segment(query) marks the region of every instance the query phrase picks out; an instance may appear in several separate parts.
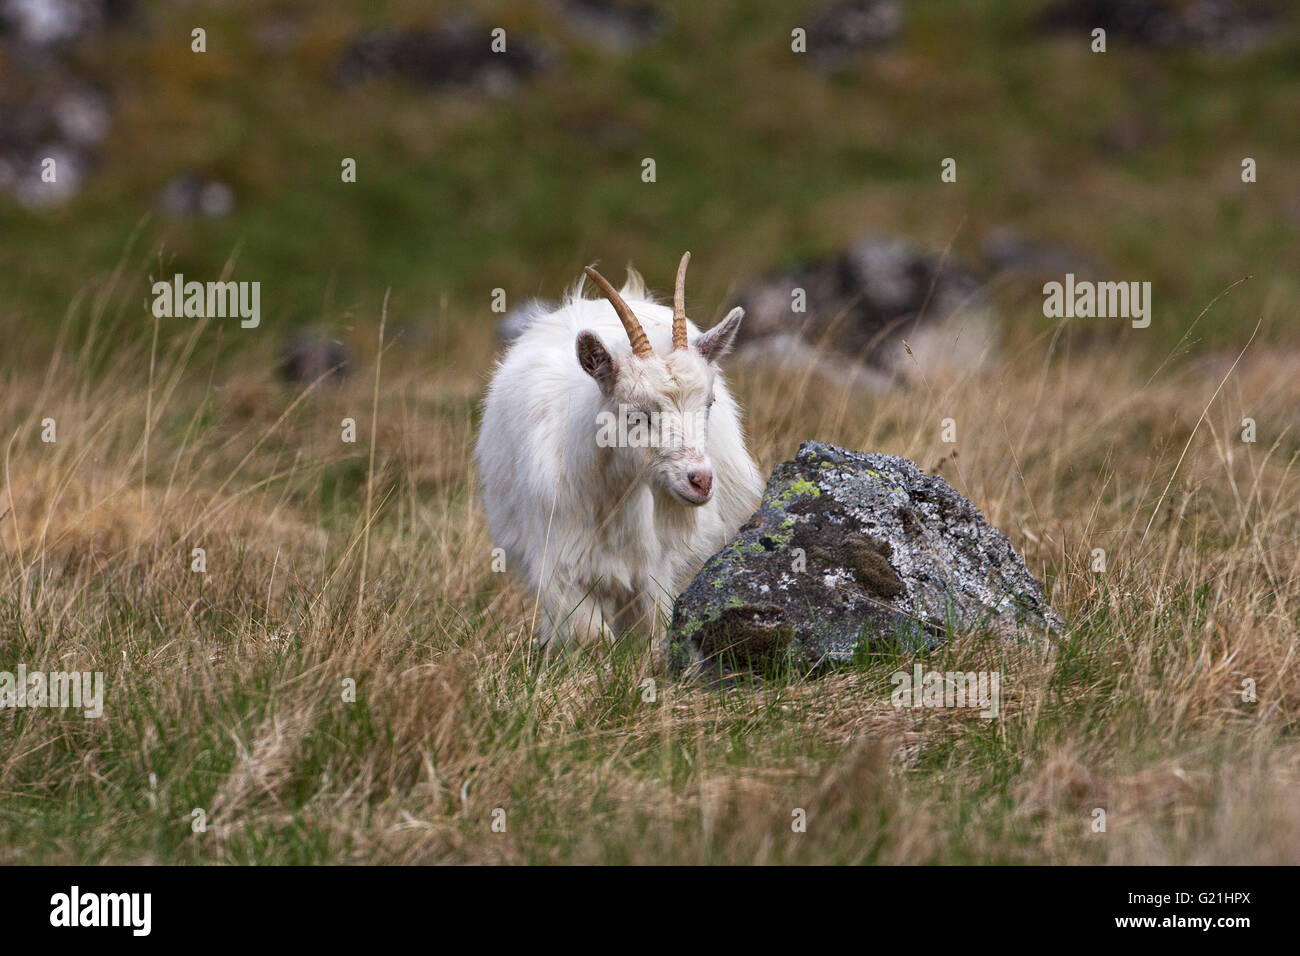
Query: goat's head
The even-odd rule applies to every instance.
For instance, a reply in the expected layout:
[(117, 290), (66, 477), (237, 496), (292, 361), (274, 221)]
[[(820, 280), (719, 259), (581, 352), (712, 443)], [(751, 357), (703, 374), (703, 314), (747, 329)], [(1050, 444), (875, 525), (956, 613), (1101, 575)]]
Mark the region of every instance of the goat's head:
[(595, 380), (607, 402), (598, 442), (618, 448), (633, 458), (649, 483), (685, 505), (704, 505), (713, 493), (713, 467), (707, 452), (708, 415), (713, 402), (718, 359), (729, 350), (745, 312), (736, 307), (716, 327), (688, 342), (684, 295), (685, 274), (690, 257), (689, 251), (681, 258), (676, 281), (671, 351), (665, 355), (656, 355), (636, 315), (611, 284), (592, 267), (584, 269), (618, 313), (630, 341), (631, 352), (612, 352), (593, 331), (583, 330), (576, 338), (578, 363)]

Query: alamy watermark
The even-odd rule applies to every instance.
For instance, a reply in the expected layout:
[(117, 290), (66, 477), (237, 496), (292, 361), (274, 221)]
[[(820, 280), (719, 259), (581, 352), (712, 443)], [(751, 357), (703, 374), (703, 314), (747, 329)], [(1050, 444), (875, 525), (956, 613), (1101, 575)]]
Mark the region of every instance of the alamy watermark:
[(894, 686), (890, 701), (895, 707), (958, 708), (979, 708), (981, 717), (993, 719), (998, 716), (1000, 708), (1000, 671), (963, 672), (957, 671), (942, 672), (934, 671), (923, 672), (921, 665), (915, 664), (912, 673), (900, 670), (891, 675), (891, 682)]
[(105, 893), (82, 892), (79, 886), (73, 885), (68, 893), (56, 893), (51, 898), (50, 925), (57, 928), (96, 927), (130, 927), (134, 936), (141, 937), (151, 935), (151, 892)]
[(260, 323), (260, 282), (211, 281), (206, 283), (195, 281), (186, 282), (182, 274), (177, 273), (171, 282), (159, 281), (152, 283), (153, 298), (152, 313), (157, 318), (187, 317), (192, 318), (216, 318), (239, 317), (242, 328), (256, 328)]
[(85, 719), (97, 719), (103, 715), (104, 687), (104, 676), (102, 672), (28, 671), (26, 664), (19, 664), (16, 672), (0, 671), (0, 708), (14, 708), (83, 709)]
[(1130, 318), (1134, 328), (1147, 328), (1151, 321), (1151, 281), (1095, 282), (1088, 280), (1076, 280), (1073, 273), (1067, 273), (1064, 282), (1050, 281), (1043, 286), (1044, 301), (1042, 314), (1049, 318)]

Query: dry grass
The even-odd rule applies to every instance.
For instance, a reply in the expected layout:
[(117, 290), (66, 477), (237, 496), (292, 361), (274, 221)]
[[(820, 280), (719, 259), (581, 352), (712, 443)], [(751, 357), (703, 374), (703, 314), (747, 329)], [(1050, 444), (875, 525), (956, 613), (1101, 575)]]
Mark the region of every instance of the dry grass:
[[(469, 469), (476, 406), (494, 346), (483, 328), (447, 333), (432, 351), (394, 346), (385, 354), (373, 424), (374, 354), (342, 389), (274, 385), (270, 345), (242, 347), (233, 360), (198, 342), (197, 330), (125, 333), (99, 303), (101, 336), (116, 337), (112, 363), (99, 360), (105, 342), (66, 335), (53, 361), (15, 361), (4, 370), (0, 417), (7, 425), (0, 526), (0, 658), (6, 667), (104, 671), (108, 688), (104, 720), (51, 710), (0, 711), (0, 862), (974, 862), (1277, 863), (1300, 860), (1300, 750), (1296, 738), (1297, 689), (1300, 355), (1257, 344), (1241, 355), (1149, 355), (1138, 331), (1106, 349), (1078, 347), (1069, 328), (1015, 336), (993, 368), (946, 380), (927, 374), (885, 395), (811, 386), (801, 371), (735, 373), (756, 455), (767, 469), (811, 437), (908, 456), (942, 473), (1009, 534), (1072, 627), (1061, 645), (1041, 652), (962, 635), (926, 666), (1003, 672), (1002, 716), (892, 708), (888, 675), (911, 662), (886, 653), (834, 673), (725, 694), (668, 683), (636, 646), (542, 664), (527, 652), (531, 596), (490, 568), (491, 548)], [(940, 419), (957, 420), (957, 446), (940, 442)], [(1244, 415), (1258, 421), (1258, 443), (1239, 440)], [(343, 417), (358, 421), (356, 445), (339, 440)], [(39, 440), (43, 418), (57, 419), (57, 442)], [(206, 549), (207, 573), (190, 571), (194, 547)], [(807, 833), (791, 832), (794, 808), (807, 811)], [(1107, 832), (1091, 832), (1094, 808), (1107, 811)], [(1258, 702), (1242, 702), (1242, 680), (1256, 681)], [(191, 831), (193, 809), (206, 811), (207, 832)], [(1106, 550), (1106, 571), (1093, 572), (1093, 548)], [(492, 831), (494, 809), (505, 809), (506, 832)]]

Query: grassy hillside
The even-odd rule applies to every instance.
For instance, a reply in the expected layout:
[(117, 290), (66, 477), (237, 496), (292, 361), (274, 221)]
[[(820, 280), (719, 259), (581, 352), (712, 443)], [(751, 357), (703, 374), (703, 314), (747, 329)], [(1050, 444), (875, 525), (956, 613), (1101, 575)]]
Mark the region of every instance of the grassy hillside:
[[(0, 862), (942, 862), (1289, 863), (1300, 859), (1297, 639), (1300, 635), (1299, 320), (1300, 189), (1294, 175), (1300, 76), (1293, 38), (1246, 56), (1141, 48), (1115, 37), (1106, 55), (1032, 26), (1038, 4), (947, 1), (908, 6), (902, 36), (830, 77), (789, 52), (790, 4), (763, 2), (670, 5), (662, 38), (625, 54), (608, 53), (532, 2), (474, 3), (481, 22), (551, 43), (558, 65), (498, 99), (382, 78), (340, 86), (332, 71), (358, 29), (438, 22), (427, 4), (153, 6), (63, 57), (110, 93), (114, 122), (86, 189), (64, 206), (31, 210), (0, 196), (0, 412), (5, 450), (0, 503), (0, 664), (105, 672), (106, 719), (50, 710), (0, 710)], [(662, 292), (681, 249), (692, 249), (692, 311), (709, 324), (746, 280), (872, 232), (903, 235), (980, 269), (984, 236), (1006, 225), (1104, 261), (1109, 277), (1153, 282), (1153, 325), (1044, 319), (1040, 280), (998, 275), (991, 285), (1005, 347), (992, 367), (947, 373), (917, 368), (913, 383), (884, 394), (812, 385), (804, 370), (730, 369), (757, 460), (767, 470), (809, 437), (907, 456), (942, 474), (1008, 534), (1071, 627), (1051, 650), (1018, 649), (960, 632), (925, 667), (1003, 672), (1002, 714), (893, 708), (889, 675), (914, 659), (881, 653), (833, 672), (724, 693), (673, 684), (635, 644), (543, 664), (529, 648), (533, 596), (491, 566), (491, 546), (469, 464), (480, 397), (496, 350), (491, 294), (556, 296), (588, 261), (635, 262)], [(246, 331), (235, 320), (154, 319), (148, 310), (149, 276), (216, 277), (261, 281), (263, 325)], [(299, 324), (330, 329), (358, 352), (357, 373), (341, 387), (281, 385), (273, 376), (281, 335)], [(157, 191), (184, 171), (229, 183), (236, 207), (226, 218), (170, 219), (154, 210)], [(1133, 150), (1104, 145), (1112, 123), (1138, 115), (1158, 131)], [(939, 436), (946, 417), (958, 420), (958, 456)], [(208, 29), (208, 53), (188, 51), (194, 25)], [(1240, 182), (1242, 156), (1258, 160), (1259, 182)], [(958, 182), (940, 183), (940, 160), (958, 159)], [(5, 52), (0, 64), (19, 83), (28, 68)], [(291, 41), (267, 44), (268, 25), (284, 22)], [(358, 159), (358, 182), (339, 181), (346, 156)], [(656, 159), (658, 182), (641, 182), (642, 158)], [(356, 419), (358, 442), (341, 441), (342, 419)], [(1241, 441), (1243, 417), (1257, 421), (1257, 442)], [(807, 833), (791, 832), (793, 810), (807, 811)], [(191, 571), (193, 548), (205, 549), (206, 573)]]
[[(212, 275), (238, 248), (240, 277), (263, 280), (270, 323), (348, 323), (373, 314), (391, 284), (395, 317), (412, 324), (487, 321), (491, 289), (503, 286), (512, 299), (558, 292), (588, 261), (635, 262), (649, 275), (669, 274), (682, 247), (695, 251), (694, 287), (707, 302), (774, 266), (838, 247), (865, 230), (901, 234), (974, 260), (987, 230), (1006, 223), (1099, 257), (1118, 275), (1153, 280), (1160, 310), (1153, 334), (1172, 344), (1208, 299), (1244, 274), (1258, 277), (1197, 328), (1231, 342), (1269, 308), (1293, 331), (1293, 319), (1275, 304), (1295, 298), (1300, 189), (1289, 167), (1300, 142), (1300, 62), (1286, 36), (1249, 57), (1151, 49), (1114, 36), (1105, 55), (1089, 53), (1085, 37), (1045, 33), (1035, 25), (1040, 3), (933, 2), (909, 10), (898, 42), (857, 55), (849, 72), (828, 76), (790, 50), (790, 29), (807, 19), (787, 3), (670, 4), (663, 37), (622, 55), (606, 52), (539, 3), (340, 3), (320, 12), (289, 4), (230, 3), (218, 11), (162, 3), (76, 47), (69, 70), (109, 92), (114, 122), (85, 193), (55, 212), (0, 205), (0, 229), (7, 238), (0, 267), (6, 325), (53, 325), (75, 290), (110, 270), (165, 183), (188, 171), (231, 185), (236, 211), (221, 220), (149, 221), (138, 237), (138, 251), (188, 275)], [(369, 27), (425, 27), (466, 8), (521, 42), (536, 38), (551, 46), (557, 65), (501, 98), (380, 77), (346, 86), (334, 77), (351, 39)], [(1146, 131), (1142, 148), (1108, 147), (1107, 131), (1128, 121)], [(1003, 290), (1012, 303), (1039, 297), (1036, 283)], [(208, 53), (190, 53), (190, 29), (208, 30)], [(1240, 183), (1243, 156), (1258, 160), (1258, 183)], [(958, 159), (958, 182), (940, 183), (940, 160)], [(343, 157), (358, 160), (357, 183), (340, 182)], [(641, 160), (656, 159), (657, 182), (641, 182)], [(10, 54), (10, 75), (26, 75)]]

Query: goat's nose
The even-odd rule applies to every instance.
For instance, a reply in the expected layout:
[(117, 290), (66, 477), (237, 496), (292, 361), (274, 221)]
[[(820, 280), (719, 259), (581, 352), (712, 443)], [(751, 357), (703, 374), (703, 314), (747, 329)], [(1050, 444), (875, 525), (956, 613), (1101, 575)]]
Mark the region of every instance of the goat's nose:
[(687, 477), (689, 483), (694, 490), (701, 495), (707, 495), (710, 491), (712, 486), (713, 478), (712, 472), (708, 470), (696, 470), (688, 473)]

